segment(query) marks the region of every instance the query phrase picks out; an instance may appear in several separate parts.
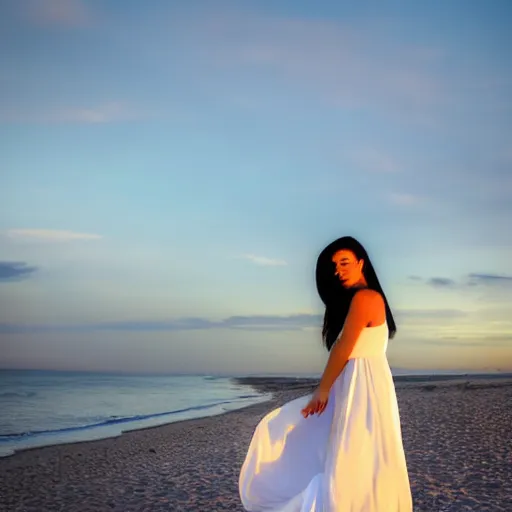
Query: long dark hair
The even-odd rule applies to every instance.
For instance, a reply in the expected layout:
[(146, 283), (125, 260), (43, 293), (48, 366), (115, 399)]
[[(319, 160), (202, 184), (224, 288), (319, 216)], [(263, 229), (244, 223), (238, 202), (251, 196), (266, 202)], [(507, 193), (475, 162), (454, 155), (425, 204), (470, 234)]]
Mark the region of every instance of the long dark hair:
[(369, 289), (377, 291), (383, 297), (385, 304), (387, 325), (389, 330), (389, 338), (393, 338), (396, 332), (396, 325), (386, 297), (380, 284), (373, 266), (364, 247), (353, 237), (346, 236), (336, 240), (328, 245), (319, 255), (316, 268), (316, 282), (319, 295), (325, 306), (325, 310), (322, 333), (323, 342), (329, 352), (343, 327), (349, 310), (351, 301), (357, 290), (356, 288), (344, 288), (335, 273), (335, 265), (332, 260), (333, 255), (340, 250), (349, 250), (353, 252), (358, 260), (363, 260), (363, 273)]

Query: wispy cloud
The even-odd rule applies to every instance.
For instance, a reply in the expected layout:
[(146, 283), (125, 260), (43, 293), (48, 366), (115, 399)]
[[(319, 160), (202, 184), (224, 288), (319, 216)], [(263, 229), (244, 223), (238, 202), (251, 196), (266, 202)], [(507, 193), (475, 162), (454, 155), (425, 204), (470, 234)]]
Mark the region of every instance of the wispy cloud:
[(356, 152), (352, 152), (347, 155), (354, 165), (363, 170), (371, 173), (384, 174), (391, 174), (399, 172), (402, 170), (402, 165), (394, 158), (384, 152), (369, 148), (364, 148), (366, 149)]
[(393, 30), (389, 23), (366, 22), (364, 26), (354, 24), (293, 18), (266, 17), (254, 12), (224, 11), (217, 9), (195, 20), (188, 20), (187, 31), (181, 31), (182, 44), (191, 47), (200, 45), (199, 58), (204, 59), (221, 71), (229, 67), (244, 71), (251, 70), (256, 72), (271, 71), (273, 76), (283, 77), (291, 81), (296, 92), (302, 87), (309, 92), (314, 91), (319, 99), (337, 107), (364, 108), (370, 106), (399, 112), (409, 118), (421, 109), (423, 117), (428, 116), (433, 105), (445, 102), (447, 91), (437, 70), (444, 53), (435, 48), (402, 44), (398, 39), (389, 37)]
[(312, 314), (295, 314), (297, 315), (283, 316), (262, 315), (250, 316), (233, 316), (224, 321), (223, 320), (223, 325), (227, 325), (232, 328), (261, 328), (259, 327), (274, 328), (299, 329), (301, 328), (318, 326), (321, 321), (321, 316)]
[(388, 197), (389, 201), (393, 204), (404, 207), (409, 207), (416, 206), (424, 202), (424, 198), (420, 197), (420, 196), (408, 193), (391, 193)]
[(489, 334), (483, 334), (479, 336), (443, 336), (436, 339), (422, 339), (421, 342), (423, 344), (441, 346), (445, 346), (478, 347), (492, 346), (495, 347), (510, 347), (512, 350), (512, 334), (495, 334), (491, 333)]
[[(110, 321), (106, 322), (87, 324), (59, 325), (42, 325), (12, 324), (8, 323), (0, 324), (0, 332), (76, 331), (84, 331), (84, 332), (105, 330), (142, 332), (147, 331), (176, 331), (218, 329), (261, 330), (276, 331), (287, 330), (291, 331), (312, 328), (319, 328), (322, 324), (323, 314), (301, 313), (289, 315), (267, 315), (233, 316), (220, 320), (213, 320), (202, 317), (191, 317), (163, 320)], [(433, 319), (463, 317), (467, 315), (464, 311), (445, 309), (443, 310), (399, 310), (395, 312), (397, 318), (410, 318)]]
[(497, 286), (504, 287), (512, 286), (512, 276), (496, 274), (476, 273), (470, 273), (457, 280), (444, 277), (432, 277), (425, 279), (418, 276), (409, 276), (408, 279), (412, 281), (419, 282), (438, 288), (461, 288), (482, 286), (489, 287), (493, 287)]
[(321, 319), (320, 315), (304, 314), (298, 314), (287, 316), (259, 315), (249, 316), (234, 316), (218, 321), (214, 321), (204, 318), (185, 318), (172, 321), (152, 322), (115, 322), (99, 324), (101, 328), (117, 330), (179, 330), (216, 329), (220, 328), (229, 329), (260, 330), (296, 330), (309, 327), (318, 326)]
[(450, 288), (456, 286), (457, 283), (452, 279), (441, 277), (432, 277), (426, 282), (430, 285), (437, 288), (444, 288), (448, 287)]
[(241, 256), (241, 257), (257, 265), (266, 266), (286, 266), (287, 262), (283, 260), (270, 258), (264, 256), (260, 256), (252, 254), (245, 254)]
[(24, 262), (14, 262), (0, 261), (0, 282), (13, 281), (21, 280), (29, 277), (37, 271), (37, 267), (31, 266)]
[(59, 230), (37, 229), (11, 229), (6, 232), (6, 236), (11, 239), (31, 241), (59, 242), (77, 240), (94, 240), (101, 239), (102, 235), (94, 234)]
[(468, 275), (468, 280), (469, 284), (474, 286), (483, 285), (487, 286), (504, 285), (508, 286), (512, 285), (512, 276), (495, 274), (476, 273), (472, 273)]
[(146, 320), (105, 322), (93, 324), (69, 325), (50, 325), (0, 324), (0, 332), (28, 332), (51, 331), (93, 331), (104, 330), (127, 331), (174, 331), (218, 329), (267, 330), (298, 330), (311, 327), (319, 327), (322, 316), (311, 314), (297, 314), (286, 316), (260, 315), (248, 316), (232, 316), (222, 320), (216, 321), (206, 318), (194, 317), (166, 320)]
[(457, 309), (403, 309), (395, 311), (398, 318), (409, 319), (447, 319), (462, 318), (468, 316), (468, 313), (465, 311)]
[(134, 121), (149, 117), (151, 114), (146, 110), (132, 106), (126, 103), (113, 101), (90, 106), (58, 106), (50, 108), (26, 110), (10, 106), (5, 106), (0, 109), (0, 122), (15, 123), (34, 123), (67, 124), (102, 124), (126, 122)]
[(50, 116), (55, 122), (70, 123), (95, 124), (101, 124), (134, 120), (142, 117), (144, 113), (126, 104), (118, 102), (113, 102), (91, 107), (70, 107), (54, 111)]
[(76, 0), (25, 0), (18, 3), (23, 15), (33, 23), (41, 25), (55, 25), (67, 27), (74, 27), (83, 26), (89, 23), (91, 19), (91, 14), (84, 1)]

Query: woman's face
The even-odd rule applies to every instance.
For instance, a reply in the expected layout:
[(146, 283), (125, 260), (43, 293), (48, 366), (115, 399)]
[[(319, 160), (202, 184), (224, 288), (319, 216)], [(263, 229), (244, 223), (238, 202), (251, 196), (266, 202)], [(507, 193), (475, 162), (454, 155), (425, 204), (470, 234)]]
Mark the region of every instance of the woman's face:
[(333, 255), (332, 260), (335, 266), (335, 274), (340, 280), (342, 284), (345, 288), (350, 288), (364, 281), (363, 268), (364, 260), (358, 260), (354, 253), (349, 250), (343, 249), (338, 251)]

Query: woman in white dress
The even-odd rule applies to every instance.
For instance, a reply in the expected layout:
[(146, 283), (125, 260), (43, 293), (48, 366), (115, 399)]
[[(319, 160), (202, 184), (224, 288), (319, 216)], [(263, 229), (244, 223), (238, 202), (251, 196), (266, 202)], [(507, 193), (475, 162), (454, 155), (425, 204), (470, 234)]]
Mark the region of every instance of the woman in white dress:
[(322, 337), (330, 354), (318, 387), (313, 394), (294, 400), (267, 414), (256, 428), (240, 473), (239, 488), (242, 504), (247, 511), (298, 512), (412, 512), (412, 500), (405, 456), (402, 441), (399, 413), (394, 385), (386, 354), (388, 339), (394, 336), (396, 327), (389, 305), (365, 249), (353, 237), (343, 237), (331, 243), (319, 256), (316, 271), (317, 288), (325, 307)]

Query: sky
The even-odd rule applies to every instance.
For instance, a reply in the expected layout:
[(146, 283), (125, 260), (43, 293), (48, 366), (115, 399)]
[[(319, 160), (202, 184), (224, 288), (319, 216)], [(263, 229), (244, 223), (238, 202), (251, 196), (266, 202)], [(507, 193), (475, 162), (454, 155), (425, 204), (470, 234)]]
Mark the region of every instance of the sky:
[(154, 373), (321, 373), (327, 357), (320, 335), (323, 307), (316, 293), (314, 274), (317, 256), (328, 243), (343, 235), (353, 235), (365, 245), (386, 293), (399, 329), (387, 354), (392, 368), (412, 370), (512, 371), (512, 63), (510, 59), (512, 4), (506, 0), (486, 2), (410, 2), (202, 1), (1, 0), (0, 9), (0, 367)]

